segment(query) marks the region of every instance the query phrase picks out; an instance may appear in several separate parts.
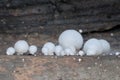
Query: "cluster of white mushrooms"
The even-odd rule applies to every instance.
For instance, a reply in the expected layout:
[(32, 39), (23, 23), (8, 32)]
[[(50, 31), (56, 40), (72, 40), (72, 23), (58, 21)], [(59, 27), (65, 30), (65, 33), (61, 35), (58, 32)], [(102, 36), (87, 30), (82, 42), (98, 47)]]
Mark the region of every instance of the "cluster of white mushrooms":
[[(50, 42), (46, 42), (43, 46), (41, 50), (41, 52), (45, 55), (53, 55), (62, 56), (67, 55), (65, 56), (74, 55), (78, 55), (82, 56), (86, 55), (90, 56), (93, 55), (97, 55), (106, 54), (110, 52), (110, 46), (109, 42), (103, 39), (100, 39), (92, 38), (85, 42), (84, 47), (83, 44), (83, 38), (80, 32), (77, 31), (72, 29), (68, 29), (70, 30), (65, 30), (65, 31), (61, 33), (58, 39), (58, 45), (53, 44), (55, 43)], [(9, 47), (6, 52), (7, 55), (14, 55), (16, 53), (18, 55), (22, 55), (28, 52), (29, 50), (29, 54), (30, 54), (34, 55), (37, 51), (37, 47), (34, 45), (29, 46), (27, 42), (24, 40), (20, 40), (16, 42), (14, 46), (14, 49), (13, 47)]]
[[(59, 44), (57, 45), (53, 44), (55, 43), (49, 42), (45, 43), (41, 50), (44, 55), (54, 55), (54, 54), (58, 56), (62, 56), (67, 55), (67, 56), (72, 55), (79, 55), (81, 56), (86, 55), (90, 56), (95, 55), (99, 55), (106, 54), (110, 52), (110, 46), (109, 42), (103, 39), (100, 39), (92, 38), (85, 42), (84, 47), (83, 44), (83, 38), (81, 34), (77, 31), (72, 29), (68, 30), (66, 30), (60, 34), (58, 41)], [(83, 48), (81, 51), (82, 46)]]
[(6, 52), (7, 55), (14, 55), (16, 52), (17, 55), (21, 55), (26, 54), (29, 50), (29, 54), (34, 55), (37, 51), (37, 46), (33, 45), (29, 46), (27, 42), (24, 40), (20, 40), (16, 42), (14, 46), (15, 47), (9, 47)]

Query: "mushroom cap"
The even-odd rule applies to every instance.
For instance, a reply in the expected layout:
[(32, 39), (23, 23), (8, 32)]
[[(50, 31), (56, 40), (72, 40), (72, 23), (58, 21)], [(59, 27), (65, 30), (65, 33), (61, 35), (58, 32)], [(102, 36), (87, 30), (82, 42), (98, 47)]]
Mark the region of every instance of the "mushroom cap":
[(65, 56), (66, 55), (64, 50), (61, 51), (61, 56)]
[(83, 56), (85, 55), (85, 52), (81, 50), (78, 52), (78, 55)]
[(66, 55), (69, 56), (70, 55), (74, 55), (74, 52), (69, 48), (67, 48), (64, 50)]
[(16, 42), (14, 46), (15, 49), (18, 54), (19, 55), (27, 52), (29, 48), (29, 47), (28, 43), (24, 40), (20, 40)]
[(83, 50), (86, 54), (87, 55), (98, 55), (102, 54), (102, 46), (99, 40), (95, 38), (91, 38), (93, 39), (89, 39), (89, 40), (85, 42), (83, 49)]
[(44, 44), (43, 48), (47, 48), (48, 49), (48, 53), (46, 54), (50, 55), (54, 55), (55, 46), (52, 42), (48, 42)]
[(35, 54), (37, 51), (37, 46), (33, 45), (32, 44), (29, 48), (29, 53), (31, 54)]
[(75, 30), (71, 29), (70, 30), (66, 30), (60, 34), (59, 39), (58, 38), (59, 43), (64, 49), (67, 48), (71, 47), (75, 47), (75, 49), (80, 49), (82, 47), (83, 43), (83, 38), (81, 34)]
[(75, 56), (76, 52), (76, 51), (75, 47), (69, 47), (69, 50), (70, 48)]
[(94, 50), (90, 49), (86, 51), (86, 55), (88, 56), (99, 55), (101, 53), (99, 52), (98, 54), (97, 50)]
[(15, 49), (13, 47), (9, 47), (6, 52), (7, 55), (14, 55), (15, 53)]
[(103, 49), (103, 53), (107, 54), (110, 50), (110, 45), (108, 41), (103, 39), (101, 39), (99, 40), (101, 44)]
[(58, 56), (60, 56), (63, 49), (62, 46), (58, 45), (56, 46), (55, 47), (55, 54)]
[(41, 51), (44, 55), (48, 55), (48, 48), (47, 47), (43, 47), (41, 50)]

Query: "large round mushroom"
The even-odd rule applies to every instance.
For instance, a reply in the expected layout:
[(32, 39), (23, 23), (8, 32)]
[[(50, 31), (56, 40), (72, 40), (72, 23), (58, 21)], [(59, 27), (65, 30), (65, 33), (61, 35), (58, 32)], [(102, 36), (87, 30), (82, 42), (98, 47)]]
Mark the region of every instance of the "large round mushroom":
[(83, 38), (81, 34), (77, 31), (72, 29), (68, 29), (70, 30), (66, 30), (60, 34), (58, 41), (59, 43), (64, 49), (67, 48), (73, 47), (78, 50), (82, 47), (83, 43)]

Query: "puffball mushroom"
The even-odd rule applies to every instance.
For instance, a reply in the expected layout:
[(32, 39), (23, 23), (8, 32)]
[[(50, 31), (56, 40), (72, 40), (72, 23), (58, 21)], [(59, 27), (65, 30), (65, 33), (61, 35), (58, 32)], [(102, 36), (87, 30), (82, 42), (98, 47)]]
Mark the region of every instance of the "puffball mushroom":
[(45, 43), (42, 49), (42, 53), (45, 55), (54, 55), (54, 52), (55, 46), (52, 42), (48, 42), (46, 43)]
[(17, 55), (22, 55), (28, 51), (29, 47), (28, 43), (24, 40), (20, 40), (16, 42), (14, 46), (15, 49), (17, 53)]
[(69, 47), (72, 51), (75, 56), (76, 51), (75, 47)]
[(74, 55), (74, 53), (70, 48), (66, 48), (64, 51), (67, 56), (72, 55)]
[(41, 52), (45, 55), (49, 55), (48, 52), (48, 48), (47, 47), (43, 47), (41, 50)]
[(55, 54), (58, 56), (60, 56), (62, 51), (63, 51), (63, 50), (62, 46), (58, 45), (56, 46), (55, 47)]
[(37, 52), (37, 46), (33, 45), (32, 44), (29, 48), (29, 53), (33, 55)]
[(94, 55), (98, 55), (102, 54), (103, 51), (102, 46), (99, 40), (98, 40), (94, 38), (90, 39), (89, 40), (85, 42), (83, 49), (83, 50), (86, 54), (87, 55), (89, 56)]
[(99, 40), (102, 46), (103, 52), (103, 53), (108, 54), (106, 53), (110, 52), (110, 46), (109, 42), (103, 39), (101, 39)]
[(66, 55), (75, 55), (76, 51), (77, 50), (73, 47), (68, 47), (70, 48), (67, 48), (64, 50)]
[(7, 55), (14, 55), (15, 53), (15, 49), (13, 47), (9, 47), (6, 52)]
[(75, 30), (71, 29), (70, 30), (66, 30), (60, 34), (58, 41), (61, 46), (65, 49), (65, 48), (74, 47), (74, 48), (79, 50), (82, 46), (83, 44), (83, 38), (81, 34)]
[(66, 55), (64, 50), (61, 51), (61, 56), (65, 56)]
[(84, 56), (85, 55), (84, 51), (80, 50), (77, 55)]

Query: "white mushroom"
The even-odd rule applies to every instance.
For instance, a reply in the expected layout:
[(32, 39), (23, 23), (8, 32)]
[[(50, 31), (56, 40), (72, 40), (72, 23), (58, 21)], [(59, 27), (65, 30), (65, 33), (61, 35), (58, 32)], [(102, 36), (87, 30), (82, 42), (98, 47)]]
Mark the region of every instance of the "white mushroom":
[[(52, 42), (48, 42), (44, 44), (43, 48), (42, 48), (42, 52), (44, 55), (54, 55), (54, 49), (55, 49), (55, 45)], [(47, 53), (44, 53), (47, 52)], [(47, 48), (45, 49), (45, 48)], [(45, 51), (44, 50), (45, 50)]]
[(78, 53), (78, 55), (83, 56), (85, 55), (84, 51), (80, 50)]
[(65, 30), (65, 31), (60, 34), (62, 35), (60, 35), (58, 40), (60, 45), (65, 49), (65, 48), (74, 47), (74, 48), (79, 50), (82, 46), (83, 44), (83, 38), (81, 34), (75, 30), (71, 29), (69, 30)]
[(64, 50), (66, 55), (75, 55), (76, 53), (76, 49), (74, 47), (71, 47), (67, 48)]
[(47, 47), (43, 47), (41, 50), (41, 52), (45, 55), (49, 55), (48, 52), (48, 48)]
[(105, 54), (109, 53), (110, 51), (110, 46), (109, 42), (103, 39), (101, 39), (99, 40), (102, 46), (103, 52)]
[(91, 39), (90, 39), (87, 41), (86, 42), (84, 45), (83, 50), (86, 54), (87, 55), (89, 56), (94, 55), (98, 55), (102, 54), (103, 51), (102, 46), (99, 40), (98, 40), (94, 38), (93, 38)]
[(62, 51), (61, 52), (61, 56), (65, 56), (66, 55), (64, 50)]
[(37, 46), (33, 45), (32, 44), (29, 48), (29, 53), (33, 55), (37, 52)]
[(70, 55), (74, 55), (74, 52), (69, 48), (67, 48), (63, 51), (65, 51), (65, 55), (69, 56)]
[(58, 56), (60, 56), (62, 51), (63, 51), (63, 49), (60, 45), (56, 45), (58, 46), (55, 46), (55, 54)]
[(72, 51), (74, 55), (76, 54), (76, 50), (75, 47), (69, 47)]
[(9, 47), (6, 52), (7, 55), (14, 55), (15, 53), (15, 49), (13, 47)]
[(16, 42), (14, 46), (15, 49), (17, 53), (17, 55), (22, 55), (28, 51), (29, 47), (28, 43), (24, 40), (20, 40)]
[(118, 56), (120, 55), (120, 52), (116, 52), (115, 55)]

